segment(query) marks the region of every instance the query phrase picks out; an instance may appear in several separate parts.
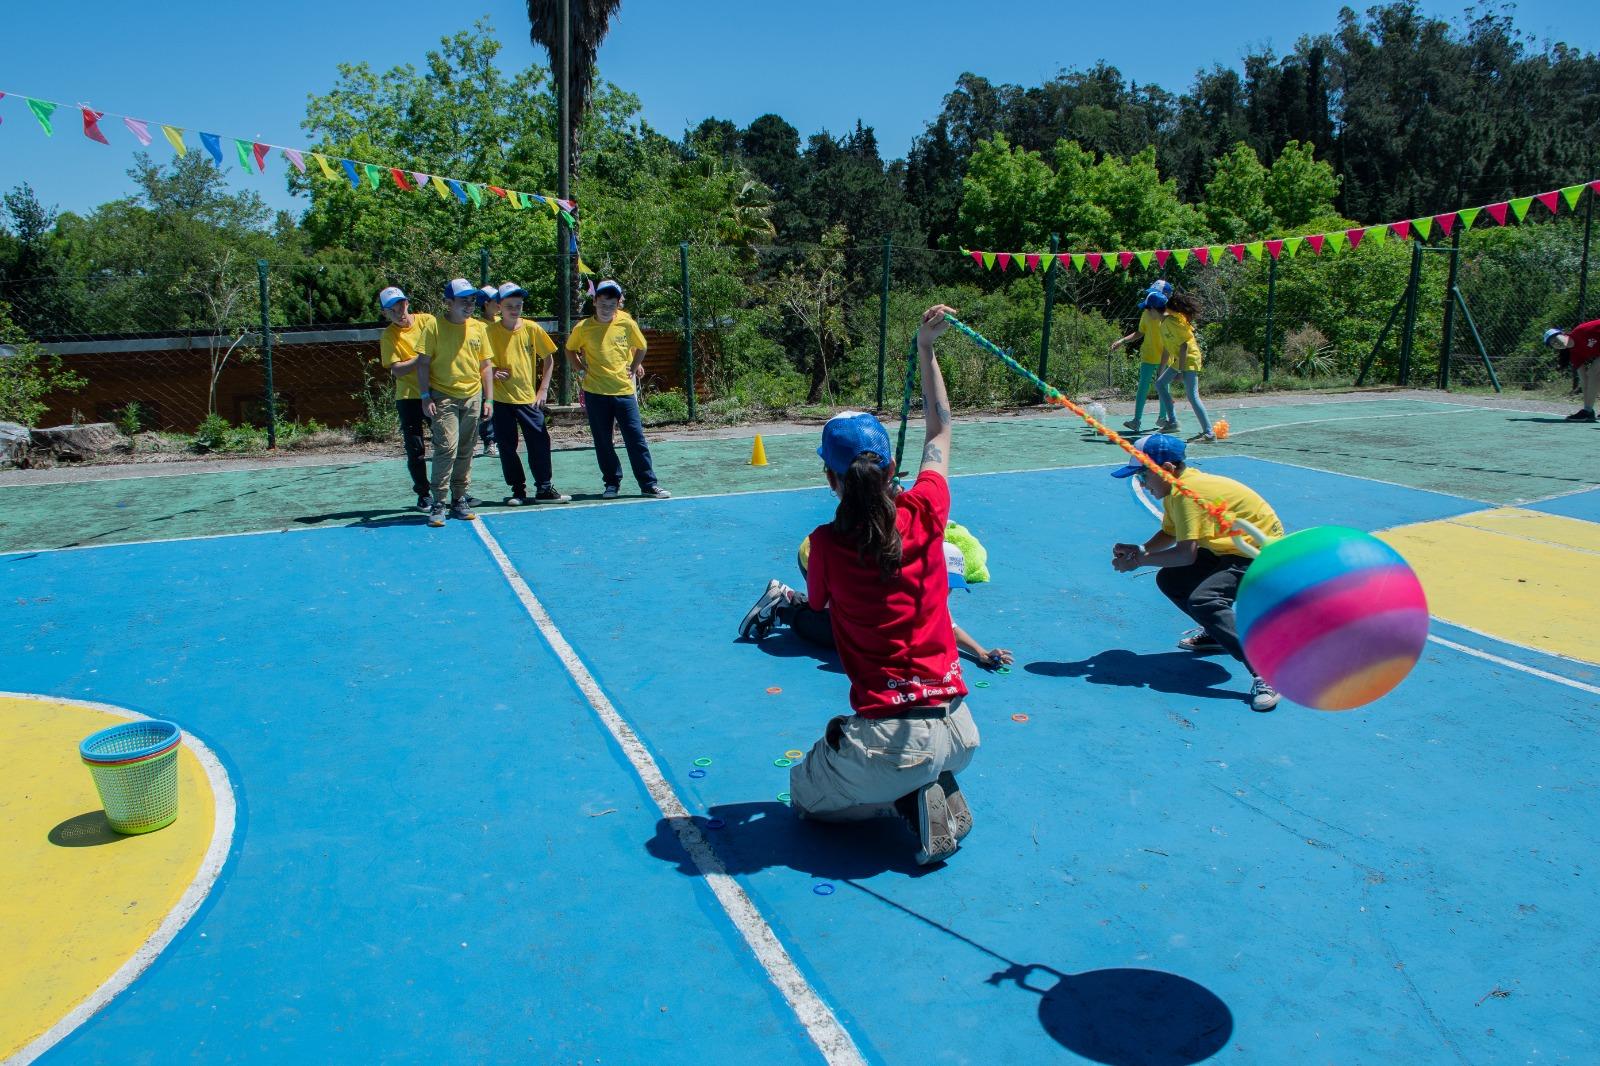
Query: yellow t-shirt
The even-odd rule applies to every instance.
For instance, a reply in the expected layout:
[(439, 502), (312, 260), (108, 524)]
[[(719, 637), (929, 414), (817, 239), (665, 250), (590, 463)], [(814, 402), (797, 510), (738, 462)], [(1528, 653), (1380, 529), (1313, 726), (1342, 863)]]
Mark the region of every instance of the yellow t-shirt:
[[(382, 366), (387, 370), (398, 362), (409, 361), (421, 351), (427, 351), (423, 340), (435, 327), (435, 316), (425, 313), (412, 313), (412, 327), (403, 330), (391, 323), (380, 336), (380, 357)], [(415, 369), (395, 381), (395, 399), (400, 400), (412, 400), (421, 399)]]
[(557, 350), (554, 342), (538, 324), (523, 318), (514, 332), (498, 321), (487, 329), (494, 368), (510, 372), (510, 377), (494, 382), (494, 397), (497, 402), (524, 405), (534, 404), (545, 361)]
[(632, 395), (636, 390), (630, 370), (634, 351), (647, 348), (646, 341), (636, 322), (626, 312), (618, 310), (608, 326), (591, 317), (584, 319), (574, 327), (566, 343), (566, 349), (571, 352), (582, 352), (588, 368), (581, 387), (584, 391), (599, 395), (619, 396)]
[(425, 349), (430, 357), (429, 374), (429, 390), (456, 399), (466, 399), (482, 393), (481, 366), (490, 359), (490, 347), (482, 320), (469, 319), (463, 324), (452, 323), (445, 319), (438, 319), (427, 342), (432, 346)]
[(1203, 356), (1188, 318), (1181, 313), (1172, 312), (1163, 317), (1160, 330), (1161, 342), (1167, 353), (1170, 366), (1184, 372), (1199, 372), (1202, 368)]
[[(1209, 502), (1222, 501), (1229, 516), (1250, 522), (1269, 537), (1284, 536), (1282, 523), (1269, 504), (1253, 490), (1237, 481), (1186, 467), (1179, 482)], [(1195, 540), (1200, 547), (1221, 555), (1248, 555), (1236, 546), (1231, 537), (1220, 534), (1216, 521), (1195, 502), (1173, 490), (1163, 499), (1164, 515), (1161, 529), (1179, 542)]]
[(1142, 363), (1159, 365), (1162, 346), (1162, 315), (1157, 311), (1146, 309), (1141, 314), (1137, 330), (1141, 335), (1140, 354)]

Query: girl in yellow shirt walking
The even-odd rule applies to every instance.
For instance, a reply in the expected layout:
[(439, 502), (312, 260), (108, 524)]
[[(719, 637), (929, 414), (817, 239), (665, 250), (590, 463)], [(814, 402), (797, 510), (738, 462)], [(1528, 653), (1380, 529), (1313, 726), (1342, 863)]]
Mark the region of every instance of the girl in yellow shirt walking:
[[(1188, 401), (1198, 420), (1201, 433), (1189, 439), (1212, 442), (1216, 439), (1205, 407), (1200, 397), (1198, 383), (1204, 357), (1192, 328), (1202, 312), (1201, 304), (1192, 294), (1185, 292), (1172, 292), (1161, 309), (1162, 368), (1156, 379), (1156, 386), (1163, 410), (1170, 413), (1170, 430), (1176, 430), (1177, 424), (1170, 388), (1171, 382), (1181, 374)], [(1162, 429), (1167, 432), (1169, 423), (1163, 423)]]

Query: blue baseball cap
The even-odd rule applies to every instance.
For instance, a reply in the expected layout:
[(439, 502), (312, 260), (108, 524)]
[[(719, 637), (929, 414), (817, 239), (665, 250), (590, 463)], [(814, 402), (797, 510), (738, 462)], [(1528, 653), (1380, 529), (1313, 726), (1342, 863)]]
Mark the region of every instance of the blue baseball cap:
[(498, 287), (496, 300), (504, 300), (514, 296), (526, 296), (526, 291), (514, 282), (506, 282)]
[(858, 412), (844, 412), (829, 419), (823, 428), (822, 441), (816, 452), (828, 468), (838, 475), (845, 474), (857, 457), (865, 453), (872, 453), (881, 457), (880, 468), (887, 469), (891, 464), (892, 451), (887, 431), (880, 421), (870, 413)]
[[(1151, 434), (1136, 442), (1134, 447), (1159, 466), (1168, 462), (1181, 463), (1185, 461), (1186, 445), (1182, 439), (1168, 434)], [(1111, 476), (1118, 478), (1127, 478), (1143, 472), (1147, 468), (1137, 457), (1130, 455), (1124, 465), (1111, 472)]]
[(381, 308), (386, 309), (401, 301), (409, 299), (403, 290), (396, 286), (388, 286), (381, 290), (378, 296)]
[(463, 278), (455, 278), (446, 284), (443, 291), (445, 299), (472, 298), (476, 297), (478, 290)]
[(1564, 333), (1562, 329), (1554, 327), (1546, 330), (1543, 336), (1543, 342), (1546, 347), (1551, 346), (1553, 341)]

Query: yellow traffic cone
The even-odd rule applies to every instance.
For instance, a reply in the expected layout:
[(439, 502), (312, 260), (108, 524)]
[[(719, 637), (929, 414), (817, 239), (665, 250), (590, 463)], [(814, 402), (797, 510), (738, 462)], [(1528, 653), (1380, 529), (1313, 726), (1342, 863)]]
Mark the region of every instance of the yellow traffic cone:
[(755, 437), (752, 454), (749, 465), (756, 466), (764, 466), (768, 465), (763, 442), (761, 437), (758, 433)]

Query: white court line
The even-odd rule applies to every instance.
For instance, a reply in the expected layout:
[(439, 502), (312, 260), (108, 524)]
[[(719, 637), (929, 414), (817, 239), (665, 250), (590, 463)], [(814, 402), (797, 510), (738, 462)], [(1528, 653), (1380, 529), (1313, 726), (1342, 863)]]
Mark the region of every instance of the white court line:
[(1312, 419), (1250, 427), (1229, 433), (1228, 440), (1247, 434), (1271, 429), (1357, 420), (1376, 420), (1462, 414), (1482, 409), (1464, 406), (1453, 410), (1441, 411), (1420, 411), (1391, 414), (1367, 415)]
[[(235, 827), (236, 809), (234, 795), (224, 768), (207, 746), (186, 730), (182, 734), (182, 742), (198, 758), (208, 778), (214, 800), (214, 826), (212, 838), (200, 866), (184, 893), (144, 944), (98, 988), (50, 1028), (6, 1060), (7, 1066), (25, 1066), (44, 1054), (111, 1001), (148, 968), (198, 910), (211, 889), (228, 855)], [(94, 708), (128, 720), (145, 720), (149, 717), (120, 707), (68, 697), (53, 697), (26, 693), (0, 692), (0, 697), (41, 702), (74, 704)]]
[(864, 1064), (864, 1059), (850, 1035), (806, 980), (755, 904), (726, 869), (628, 721), (616, 709), (482, 521), (473, 525), (526, 611), (625, 755), (722, 907), (829, 1064)]
[(1428, 640), (1462, 653), (1567, 686), (1600, 696), (1599, 687), (1523, 664), (1430, 634)]

